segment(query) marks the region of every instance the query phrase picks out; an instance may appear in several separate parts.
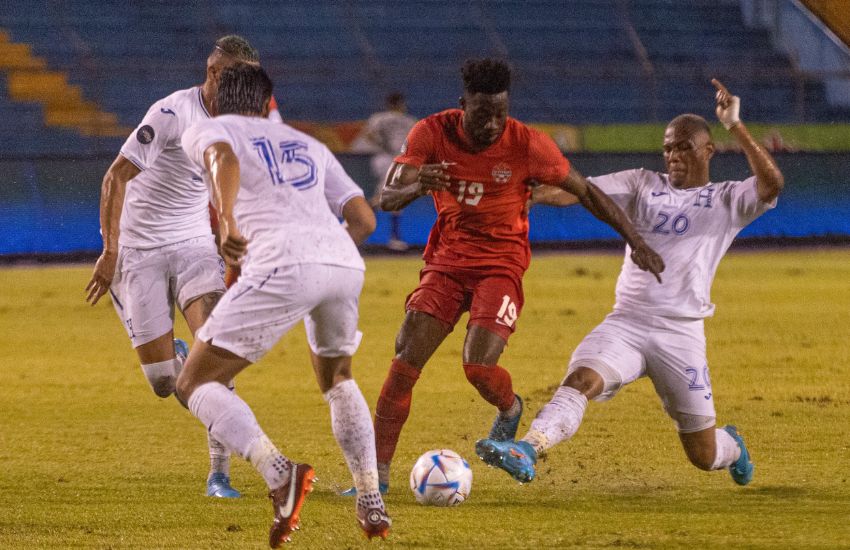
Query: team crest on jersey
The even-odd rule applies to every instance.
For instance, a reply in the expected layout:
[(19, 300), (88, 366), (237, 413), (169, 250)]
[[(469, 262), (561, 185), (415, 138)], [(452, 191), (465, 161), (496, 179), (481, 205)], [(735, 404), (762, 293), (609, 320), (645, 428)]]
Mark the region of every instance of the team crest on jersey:
[(498, 183), (502, 184), (507, 183), (510, 179), (512, 175), (512, 171), (508, 165), (504, 163), (500, 163), (495, 166), (492, 170), (491, 174), (494, 180)]
[(148, 144), (152, 142), (155, 136), (154, 129), (149, 125), (145, 125), (138, 129), (136, 136), (138, 141), (143, 144)]

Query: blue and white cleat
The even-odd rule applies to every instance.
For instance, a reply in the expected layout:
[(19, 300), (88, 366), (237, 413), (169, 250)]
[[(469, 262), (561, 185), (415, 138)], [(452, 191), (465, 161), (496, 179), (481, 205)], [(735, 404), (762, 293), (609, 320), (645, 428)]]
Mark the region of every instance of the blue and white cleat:
[(534, 466), (537, 460), (537, 453), (529, 443), (524, 441), (498, 441), (491, 439), (481, 439), (476, 444), (476, 453), (484, 462), (491, 466), (500, 468), (510, 474), (513, 478), (521, 483), (526, 483), (532, 481), (536, 474)]
[(489, 433), (488, 439), (499, 441), (512, 441), (516, 436), (523, 410), (523, 402), (520, 396), (515, 395), (521, 409), (515, 417), (507, 419), (503, 419), (498, 413)]
[(238, 498), (241, 496), (240, 492), (233, 488), (230, 483), (230, 478), (223, 473), (212, 473), (207, 481), (207, 491), (206, 493), (208, 497), (227, 498)]
[[(348, 489), (339, 493), (340, 496), (349, 497), (357, 497), (357, 492), (356, 487), (352, 487)], [(389, 486), (388, 483), (379, 483), (379, 491), (381, 495), (387, 495)]]
[(176, 337), (173, 341), (174, 351), (176, 356), (180, 357), (184, 362), (188, 356), (189, 352), (189, 347), (187, 343), (183, 340)]
[(726, 431), (729, 435), (735, 439), (740, 449), (740, 454), (739, 459), (728, 468), (731, 476), (734, 482), (740, 485), (746, 485), (752, 480), (754, 473), (754, 466), (749, 453), (742, 437), (737, 431), (736, 427), (732, 425), (725, 425), (722, 429)]

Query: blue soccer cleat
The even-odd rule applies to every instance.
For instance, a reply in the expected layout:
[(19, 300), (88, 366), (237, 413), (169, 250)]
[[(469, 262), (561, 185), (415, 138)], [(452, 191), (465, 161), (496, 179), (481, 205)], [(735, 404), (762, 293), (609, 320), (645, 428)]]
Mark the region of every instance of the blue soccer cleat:
[[(340, 496), (351, 497), (357, 497), (357, 492), (356, 487), (352, 487), (348, 489), (339, 493)], [(388, 483), (379, 483), (379, 491), (381, 495), (387, 495), (389, 486)]]
[(534, 466), (537, 459), (537, 453), (529, 443), (524, 441), (498, 441), (491, 439), (481, 439), (476, 444), (476, 453), (484, 462), (491, 466), (500, 468), (510, 474), (513, 478), (521, 483), (526, 483), (532, 481), (536, 474)]
[(183, 340), (176, 337), (173, 341), (174, 351), (176, 356), (180, 357), (184, 362), (188, 356), (189, 352), (189, 347), (187, 343)]
[(520, 396), (516, 394), (516, 398), (520, 406), (520, 410), (515, 417), (506, 419), (502, 418), (501, 413), (497, 414), (496, 418), (488, 435), (488, 439), (499, 441), (512, 441), (516, 436), (523, 410), (523, 402)]
[(207, 481), (207, 491), (206, 493), (208, 497), (227, 498), (238, 498), (241, 496), (240, 492), (233, 488), (230, 484), (230, 478), (223, 473), (211, 473)]
[(746, 485), (752, 480), (754, 473), (754, 465), (743, 439), (738, 433), (736, 427), (732, 425), (725, 425), (722, 429), (726, 431), (729, 435), (735, 439), (740, 449), (740, 454), (739, 459), (728, 468), (731, 476), (734, 482), (740, 485)]

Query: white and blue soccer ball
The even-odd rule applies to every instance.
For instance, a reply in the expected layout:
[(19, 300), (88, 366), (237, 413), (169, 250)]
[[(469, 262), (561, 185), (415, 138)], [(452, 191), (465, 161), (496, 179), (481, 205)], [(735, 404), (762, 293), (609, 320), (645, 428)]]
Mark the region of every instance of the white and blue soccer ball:
[(413, 467), (410, 476), (410, 485), (417, 501), (421, 504), (445, 507), (458, 505), (466, 500), (470, 494), (472, 483), (472, 471), (468, 462), (455, 452), (447, 449), (431, 450), (421, 455)]

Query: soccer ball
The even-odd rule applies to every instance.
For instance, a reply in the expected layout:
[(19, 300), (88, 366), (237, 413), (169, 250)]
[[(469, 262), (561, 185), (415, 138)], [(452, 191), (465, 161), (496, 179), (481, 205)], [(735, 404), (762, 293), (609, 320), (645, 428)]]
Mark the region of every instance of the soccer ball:
[(468, 498), (472, 484), (472, 471), (468, 463), (456, 452), (446, 449), (428, 451), (418, 458), (410, 474), (410, 485), (417, 501), (421, 504), (445, 507), (458, 505)]

